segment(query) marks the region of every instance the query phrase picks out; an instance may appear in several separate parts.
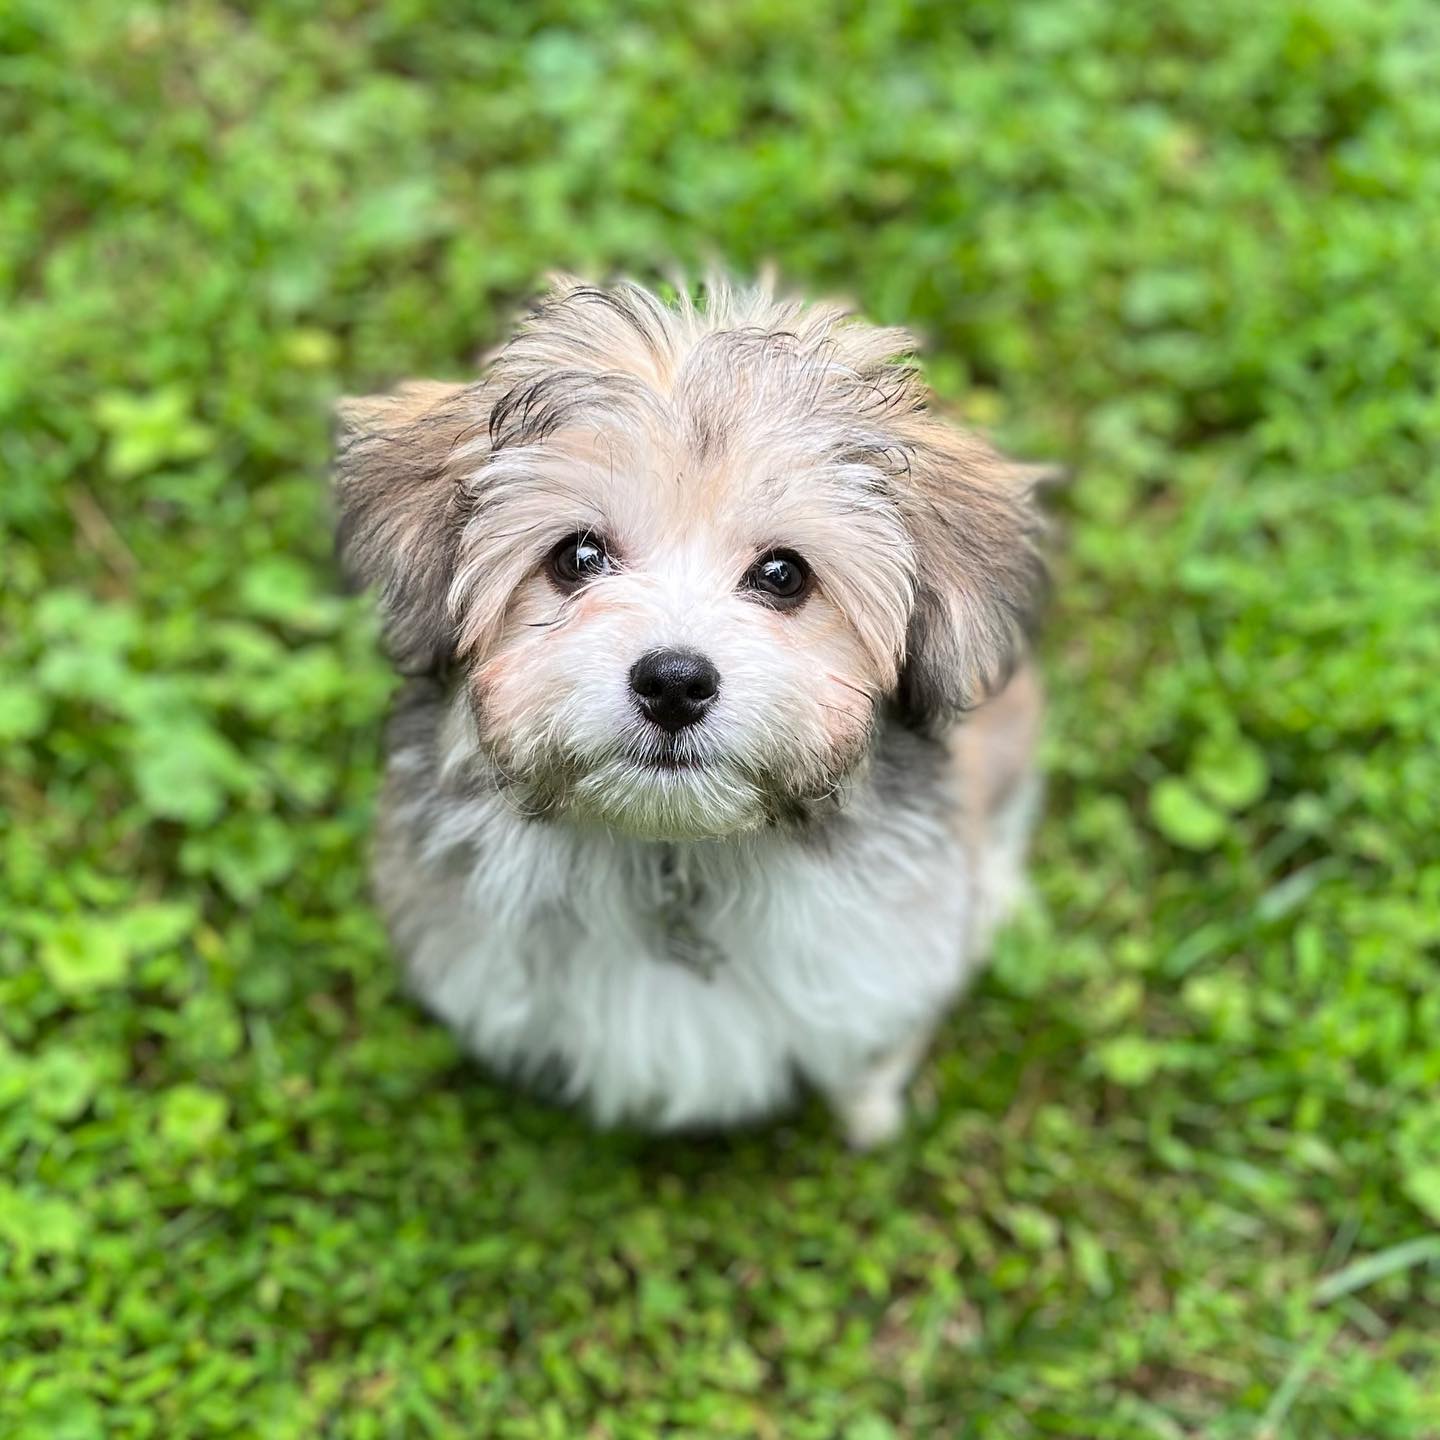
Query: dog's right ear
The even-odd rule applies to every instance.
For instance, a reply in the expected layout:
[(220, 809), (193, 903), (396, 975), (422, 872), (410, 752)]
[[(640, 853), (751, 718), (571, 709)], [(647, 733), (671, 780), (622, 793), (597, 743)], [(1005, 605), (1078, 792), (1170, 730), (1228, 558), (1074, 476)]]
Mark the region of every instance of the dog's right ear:
[(457, 542), (464, 517), (456, 453), (471, 437), (485, 435), (485, 412), (475, 386), (436, 382), (409, 382), (391, 394), (342, 400), (337, 407), (337, 438), (334, 483), (339, 511), (337, 549), (347, 576), (357, 585), (376, 587), (387, 646), (398, 669), (407, 674), (434, 673), (444, 668), (454, 654), (456, 638), (445, 600), (455, 571)]
[(962, 713), (1002, 688), (1020, 656), (1047, 586), (1040, 546), (1043, 524), (1035, 498), (1037, 471), (1006, 461), (984, 441), (958, 427), (926, 417), (910, 448), (910, 465), (901, 488), (901, 509), (915, 550), (917, 571), (915, 597), (897, 698), (904, 723), (923, 732), (940, 733)]

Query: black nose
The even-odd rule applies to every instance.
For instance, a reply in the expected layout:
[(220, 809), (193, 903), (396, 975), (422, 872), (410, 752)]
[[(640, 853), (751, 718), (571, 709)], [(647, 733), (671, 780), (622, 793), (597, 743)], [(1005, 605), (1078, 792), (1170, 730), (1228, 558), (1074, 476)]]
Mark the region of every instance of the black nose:
[(633, 666), (629, 675), (630, 684), (646, 716), (671, 734), (699, 721), (713, 701), (719, 687), (719, 672), (707, 658), (692, 651), (659, 648), (644, 655)]

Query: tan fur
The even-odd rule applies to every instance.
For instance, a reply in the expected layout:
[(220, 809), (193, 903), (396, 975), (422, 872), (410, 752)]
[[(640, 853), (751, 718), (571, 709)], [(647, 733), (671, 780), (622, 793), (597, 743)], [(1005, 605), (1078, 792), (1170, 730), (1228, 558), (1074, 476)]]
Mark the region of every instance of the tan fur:
[(955, 813), (959, 833), (973, 852), (978, 852), (988, 843), (990, 822), (1033, 770), (1044, 706), (1043, 689), (1033, 663), (1019, 667), (1002, 690), (975, 710), (948, 738), (952, 767), (964, 805)]

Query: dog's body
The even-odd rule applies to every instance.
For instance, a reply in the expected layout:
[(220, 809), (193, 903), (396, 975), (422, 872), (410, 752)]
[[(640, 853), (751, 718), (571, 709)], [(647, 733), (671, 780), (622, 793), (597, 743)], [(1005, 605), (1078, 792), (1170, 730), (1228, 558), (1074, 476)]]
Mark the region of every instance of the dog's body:
[(900, 1123), (902, 1090), (937, 1020), (971, 974), (1016, 891), (1037, 786), (1031, 763), (1040, 692), (1028, 665), (1002, 687), (992, 678), (1015, 658), (1037, 575), (1028, 485), (992, 451), (924, 414), (914, 373), (891, 363), (906, 337), (850, 324), (837, 312), (777, 304), (765, 291), (719, 293), (705, 310), (664, 306), (641, 290), (562, 287), (475, 387), (413, 387), (386, 401), (353, 402), (339, 480), (352, 561), (382, 587), (391, 644), (414, 678), (393, 719), (375, 877), (381, 903), (417, 994), (497, 1069), (586, 1104), (598, 1120), (669, 1128), (740, 1122), (775, 1110), (802, 1079), (830, 1098), (857, 1144), (885, 1139)]

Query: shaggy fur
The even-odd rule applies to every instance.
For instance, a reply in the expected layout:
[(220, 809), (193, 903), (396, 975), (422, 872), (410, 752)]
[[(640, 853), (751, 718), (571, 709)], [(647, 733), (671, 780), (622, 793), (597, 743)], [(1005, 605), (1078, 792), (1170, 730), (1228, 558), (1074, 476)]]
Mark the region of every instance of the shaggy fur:
[[(980, 440), (931, 415), (906, 332), (863, 325), (838, 308), (777, 299), (768, 289), (711, 284), (705, 304), (560, 279), (472, 385), (409, 384), (392, 396), (345, 402), (337, 470), (342, 552), (358, 579), (377, 586), (391, 654), (412, 680), (394, 719), (375, 877), (381, 903), (417, 994), (493, 1066), (587, 1104), (597, 1120), (670, 1127), (741, 1121), (773, 1110), (802, 1079), (830, 1095), (857, 1143), (880, 1140), (899, 1124), (903, 1087), (938, 1016), (962, 987), (1017, 886), (1034, 793), (1030, 753), (1040, 697), (1028, 667), (1013, 675), (1042, 579), (1030, 479)], [(720, 673), (719, 691), (701, 721), (670, 735), (646, 717), (626, 677), (642, 653), (676, 647), (706, 655)], [(800, 604), (776, 606), (742, 582), (756, 560), (782, 548), (805, 559), (814, 577)], [(546, 563), (567, 535), (603, 543), (611, 568), (568, 590)]]

